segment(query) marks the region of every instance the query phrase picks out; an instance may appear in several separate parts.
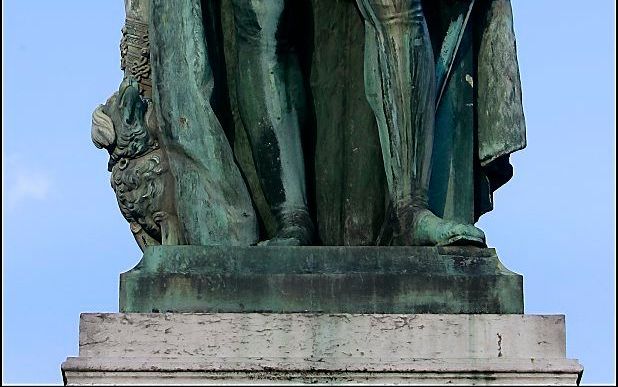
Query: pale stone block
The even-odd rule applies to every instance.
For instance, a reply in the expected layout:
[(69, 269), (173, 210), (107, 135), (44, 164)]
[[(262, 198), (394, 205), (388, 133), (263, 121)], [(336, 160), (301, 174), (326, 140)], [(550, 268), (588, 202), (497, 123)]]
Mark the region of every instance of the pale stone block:
[(341, 314), (208, 313), (204, 314), (81, 314), (79, 358), (68, 358), (62, 366), (65, 382), (70, 385), (101, 384), (242, 384), (250, 383), (425, 384), (445, 383), (472, 384), (577, 384), (583, 370), (577, 361), (566, 359), (564, 316), (513, 315)]

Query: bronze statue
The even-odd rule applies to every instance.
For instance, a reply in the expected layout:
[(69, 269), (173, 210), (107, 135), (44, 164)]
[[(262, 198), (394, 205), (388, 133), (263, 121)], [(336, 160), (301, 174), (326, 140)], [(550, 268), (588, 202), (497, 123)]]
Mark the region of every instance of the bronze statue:
[[(163, 244), (250, 245), (262, 240), (264, 245), (353, 244), (404, 245), (485, 245), (485, 234), (473, 225), (480, 215), (492, 209), (492, 193), (512, 176), (509, 154), (525, 146), (525, 128), (509, 0), (366, 0), (329, 2), (286, 0), (231, 0), (222, 4), (223, 12), (233, 12), (234, 42), (225, 33), (212, 40), (219, 14), (218, 1), (192, 0), (172, 5), (164, 0), (126, 0), (127, 24), (138, 38), (123, 40), (123, 60), (126, 76), (137, 78), (141, 95), (154, 109), (152, 137), (169, 169), (164, 195), (172, 206), (177, 232)], [(298, 35), (321, 34), (324, 29), (353, 38), (364, 53), (364, 74), (355, 72), (348, 57), (342, 70), (353, 81), (364, 79), (364, 91), (375, 120), (354, 121), (354, 116), (367, 117), (353, 85), (323, 71), (322, 42), (316, 38), (311, 51), (298, 45)], [(381, 159), (381, 167), (339, 187), (322, 176), (330, 169), (354, 169), (353, 156), (343, 155), (343, 165), (325, 164), (313, 156), (301, 138), (310, 130), (330, 134), (316, 146), (328, 149), (338, 130), (360, 137), (343, 139), (357, 145), (350, 152), (365, 152), (367, 161)], [(220, 111), (213, 109), (219, 97), (212, 91), (227, 80), (216, 77), (218, 63), (223, 61), (236, 87), (229, 90), (234, 112), (247, 133), (255, 172), (237, 166), (225, 133), (233, 129), (221, 126)], [(342, 128), (325, 129), (329, 118), (321, 113), (328, 102), (357, 108)], [(350, 200), (328, 195), (328, 190), (359, 193), (369, 201), (341, 216), (328, 210), (331, 203), (341, 202), (340, 209), (348, 205)], [(321, 16), (313, 19), (314, 31), (299, 32), (302, 6)], [(347, 89), (339, 100), (331, 101), (320, 90), (328, 84)], [(357, 16), (343, 28), (336, 24), (337, 11), (345, 8)], [(299, 55), (313, 56), (310, 82)], [(234, 55), (223, 60), (217, 44), (234, 49)], [(258, 217), (272, 230), (258, 235)], [(341, 229), (359, 237), (330, 237)], [(381, 155), (370, 154), (378, 137)], [(272, 221), (258, 207), (264, 201)], [(126, 155), (118, 162), (129, 163), (136, 155)], [(147, 29), (144, 48), (138, 43)], [(328, 55), (340, 55), (331, 48)]]

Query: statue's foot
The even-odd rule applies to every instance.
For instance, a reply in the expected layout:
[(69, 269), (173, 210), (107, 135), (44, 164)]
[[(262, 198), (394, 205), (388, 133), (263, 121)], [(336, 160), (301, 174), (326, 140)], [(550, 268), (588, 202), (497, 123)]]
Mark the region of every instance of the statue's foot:
[(459, 223), (442, 219), (426, 209), (415, 209), (400, 218), (400, 226), (399, 235), (395, 237), (395, 241), (406, 245), (425, 246), (473, 245), (472, 246), (486, 247), (484, 232), (473, 225)]
[(311, 239), (307, 237), (306, 231), (301, 229), (297, 227), (291, 227), (277, 234), (274, 238), (260, 242), (259, 241), (258, 246), (305, 246), (311, 244)]
[(258, 246), (305, 246), (310, 245), (313, 241), (313, 224), (307, 212), (305, 211), (283, 215), (283, 224), (273, 238), (258, 243)]

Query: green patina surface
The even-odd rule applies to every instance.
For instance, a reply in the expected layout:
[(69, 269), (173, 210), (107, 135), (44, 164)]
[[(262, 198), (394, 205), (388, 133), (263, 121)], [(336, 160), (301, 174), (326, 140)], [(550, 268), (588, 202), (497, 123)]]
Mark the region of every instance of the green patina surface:
[[(295, 47), (305, 81), (307, 120), (302, 134), (308, 205), (316, 228), (316, 245), (374, 245), (384, 221), (388, 189), (376, 117), (367, 100), (364, 81), (365, 27), (355, 0), (297, 0), (304, 16), (295, 20)], [(477, 1), (464, 34), (436, 116), (435, 136), (429, 197), (430, 209), (445, 219), (473, 225), (480, 215), (493, 209), (492, 193), (512, 177), (509, 154), (525, 146), (525, 128), (510, 4), (510, 0), (493, 0), (489, 2)], [(235, 155), (246, 178), (258, 214), (263, 224), (261, 239), (272, 237), (276, 228), (257, 176), (247, 129), (240, 118), (237, 71), (237, 45), (234, 37), (235, 25), (231, 0), (219, 0), (222, 29), (220, 44), (225, 57), (226, 78), (219, 81), (228, 85)], [(435, 58), (437, 77), (443, 77), (445, 72), (442, 52), (455, 45), (457, 31), (469, 6), (469, 1), (423, 1)]]
[[(466, 27), (459, 30), (469, 2), (423, 1), (423, 31), (400, 21), (395, 29), (372, 0), (309, 0), (303, 1), (191, 0), (177, 4), (164, 0), (128, 0), (127, 25), (131, 28), (124, 43), (147, 37), (140, 48), (150, 61), (152, 79), (138, 79), (142, 88), (152, 80), (152, 96), (148, 87), (142, 90), (155, 111), (145, 130), (151, 130), (170, 173), (161, 178), (168, 207), (151, 214), (165, 236), (168, 223), (179, 226), (183, 238), (159, 238), (164, 245), (145, 248), (143, 259), (134, 269), (121, 275), (120, 306), (122, 312), (226, 312), (473, 313), (523, 313), (522, 277), (503, 268), (494, 250), (469, 247), (363, 247), (381, 242), (383, 225), (389, 223), (389, 205), (408, 198), (414, 185), (422, 203), (441, 218), (468, 226), (492, 208), (492, 193), (512, 176), (508, 155), (525, 146), (525, 129), (509, 0), (478, 2)], [(297, 240), (326, 247), (247, 247), (259, 241), (279, 237), (284, 220), (316, 234)], [(435, 113), (418, 125), (405, 118), (413, 112), (433, 110), (435, 76), (447, 79), (444, 93)], [(426, 231), (455, 228), (424, 217), (405, 219), (403, 210), (398, 224)], [(431, 238), (411, 238), (397, 243), (433, 245), (452, 240), (435, 235)], [(96, 132), (111, 149), (122, 126)], [(424, 60), (412, 76), (424, 82), (412, 84), (406, 63), (420, 63), (418, 57)], [(457, 52), (448, 77), (443, 52)], [(409, 101), (419, 101), (418, 89), (430, 108), (420, 108)], [(424, 48), (411, 50), (421, 36)], [(127, 76), (137, 76), (138, 67), (127, 70)], [(372, 23), (363, 23), (371, 11)]]
[(467, 247), (260, 247), (155, 246), (146, 248), (143, 258), (135, 268), (121, 275), (120, 294), (120, 312), (280, 312), (376, 313), (523, 313), (523, 296), (522, 277), (506, 269), (499, 260), (494, 250)]
[[(171, 221), (159, 220), (151, 238), (141, 244), (247, 245), (273, 238), (290, 237), (292, 226), (303, 229), (291, 238), (302, 244), (327, 245), (361, 245), (390, 244), (382, 238), (385, 225), (403, 224), (400, 234), (407, 236), (410, 226), (402, 209), (397, 220), (390, 215), (389, 204), (408, 201), (412, 185), (415, 199), (442, 219), (469, 226), (493, 207), (492, 193), (512, 177), (509, 155), (525, 146), (525, 130), (510, 0), (473, 1), (409, 0), (398, 3), (422, 11), (426, 32), (399, 21), (397, 27), (378, 21), (386, 3), (364, 0), (192, 0), (174, 4), (164, 0), (126, 0), (127, 17), (121, 49), (126, 77), (136, 77), (143, 96), (152, 107), (147, 126), (168, 171), (156, 183), (162, 183), (166, 214)], [(446, 85), (434, 116), (410, 125), (416, 113), (433, 109), (417, 108), (434, 93), (432, 78)], [(392, 244), (440, 244), (452, 240), (447, 236), (420, 236)], [(97, 131), (106, 135), (103, 146), (113, 151), (115, 130)], [(157, 238), (178, 222), (180, 238)], [(417, 38), (424, 44), (414, 60), (408, 58)], [(435, 220), (419, 228), (436, 235)], [(138, 221), (131, 226), (137, 238), (143, 225)], [(135, 176), (148, 177), (142, 168), (134, 168)], [(447, 231), (454, 226), (441, 224), (441, 228)], [(383, 43), (396, 42), (393, 48)], [(158, 215), (143, 211), (147, 217)], [(128, 161), (138, 156), (126, 155)]]
[(153, 100), (161, 132), (160, 141), (169, 158), (169, 166), (175, 183), (172, 191), (186, 243), (199, 245), (212, 244), (247, 245), (258, 241), (258, 225), (250, 197), (238, 168), (234, 160), (231, 148), (211, 105), (214, 89), (214, 75), (209, 60), (209, 52), (203, 26), (199, 0), (195, 0), (172, 3), (168, 1), (153, 0), (150, 5), (150, 30), (153, 89)]

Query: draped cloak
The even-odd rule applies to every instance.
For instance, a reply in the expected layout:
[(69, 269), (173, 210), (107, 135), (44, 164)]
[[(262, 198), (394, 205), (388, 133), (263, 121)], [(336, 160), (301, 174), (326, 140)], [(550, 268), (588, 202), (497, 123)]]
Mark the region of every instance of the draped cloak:
[[(306, 80), (307, 110), (302, 134), (309, 202), (316, 225), (318, 244), (333, 245), (373, 245), (382, 224), (387, 203), (386, 181), (375, 119), (365, 97), (364, 82), (364, 24), (353, 0), (313, 0), (308, 2), (293, 0), (296, 4), (293, 19), (298, 31), (295, 44)], [(477, 0), (458, 52), (437, 113), (429, 203), (432, 210), (444, 218), (472, 224), (483, 214), (493, 209), (493, 192), (508, 181), (514, 173), (509, 160), (510, 154), (525, 147), (526, 141), (521, 89), (510, 0)], [(222, 68), (224, 92), (229, 98), (217, 112), (233, 143), (237, 160), (246, 179), (262, 223), (262, 240), (274, 232), (274, 223), (259, 186), (246, 133), (239, 116), (235, 92), (237, 85), (233, 75), (236, 63), (233, 18), (229, 0), (222, 0), (220, 9), (204, 7), (205, 19), (213, 20), (211, 13), (221, 12), (222, 29), (218, 30), (224, 54), (210, 58), (216, 71), (218, 59)], [(435, 55), (437, 59), (450, 25), (466, 11), (469, 2), (462, 0), (426, 0), (424, 7)], [(217, 49), (217, 45), (209, 44), (209, 50)]]
[[(493, 209), (493, 192), (512, 177), (513, 169), (509, 162), (510, 154), (525, 147), (526, 141), (520, 77), (517, 58), (511, 6), (509, 0), (483, 0), (476, 2), (469, 24), (462, 41), (445, 94), (436, 114), (436, 135), (434, 143), (432, 178), (430, 186), (430, 203), (434, 211), (449, 218), (473, 224), (483, 214)], [(468, 1), (427, 1), (426, 8), (435, 50), (445, 33), (444, 27), (465, 12)]]

